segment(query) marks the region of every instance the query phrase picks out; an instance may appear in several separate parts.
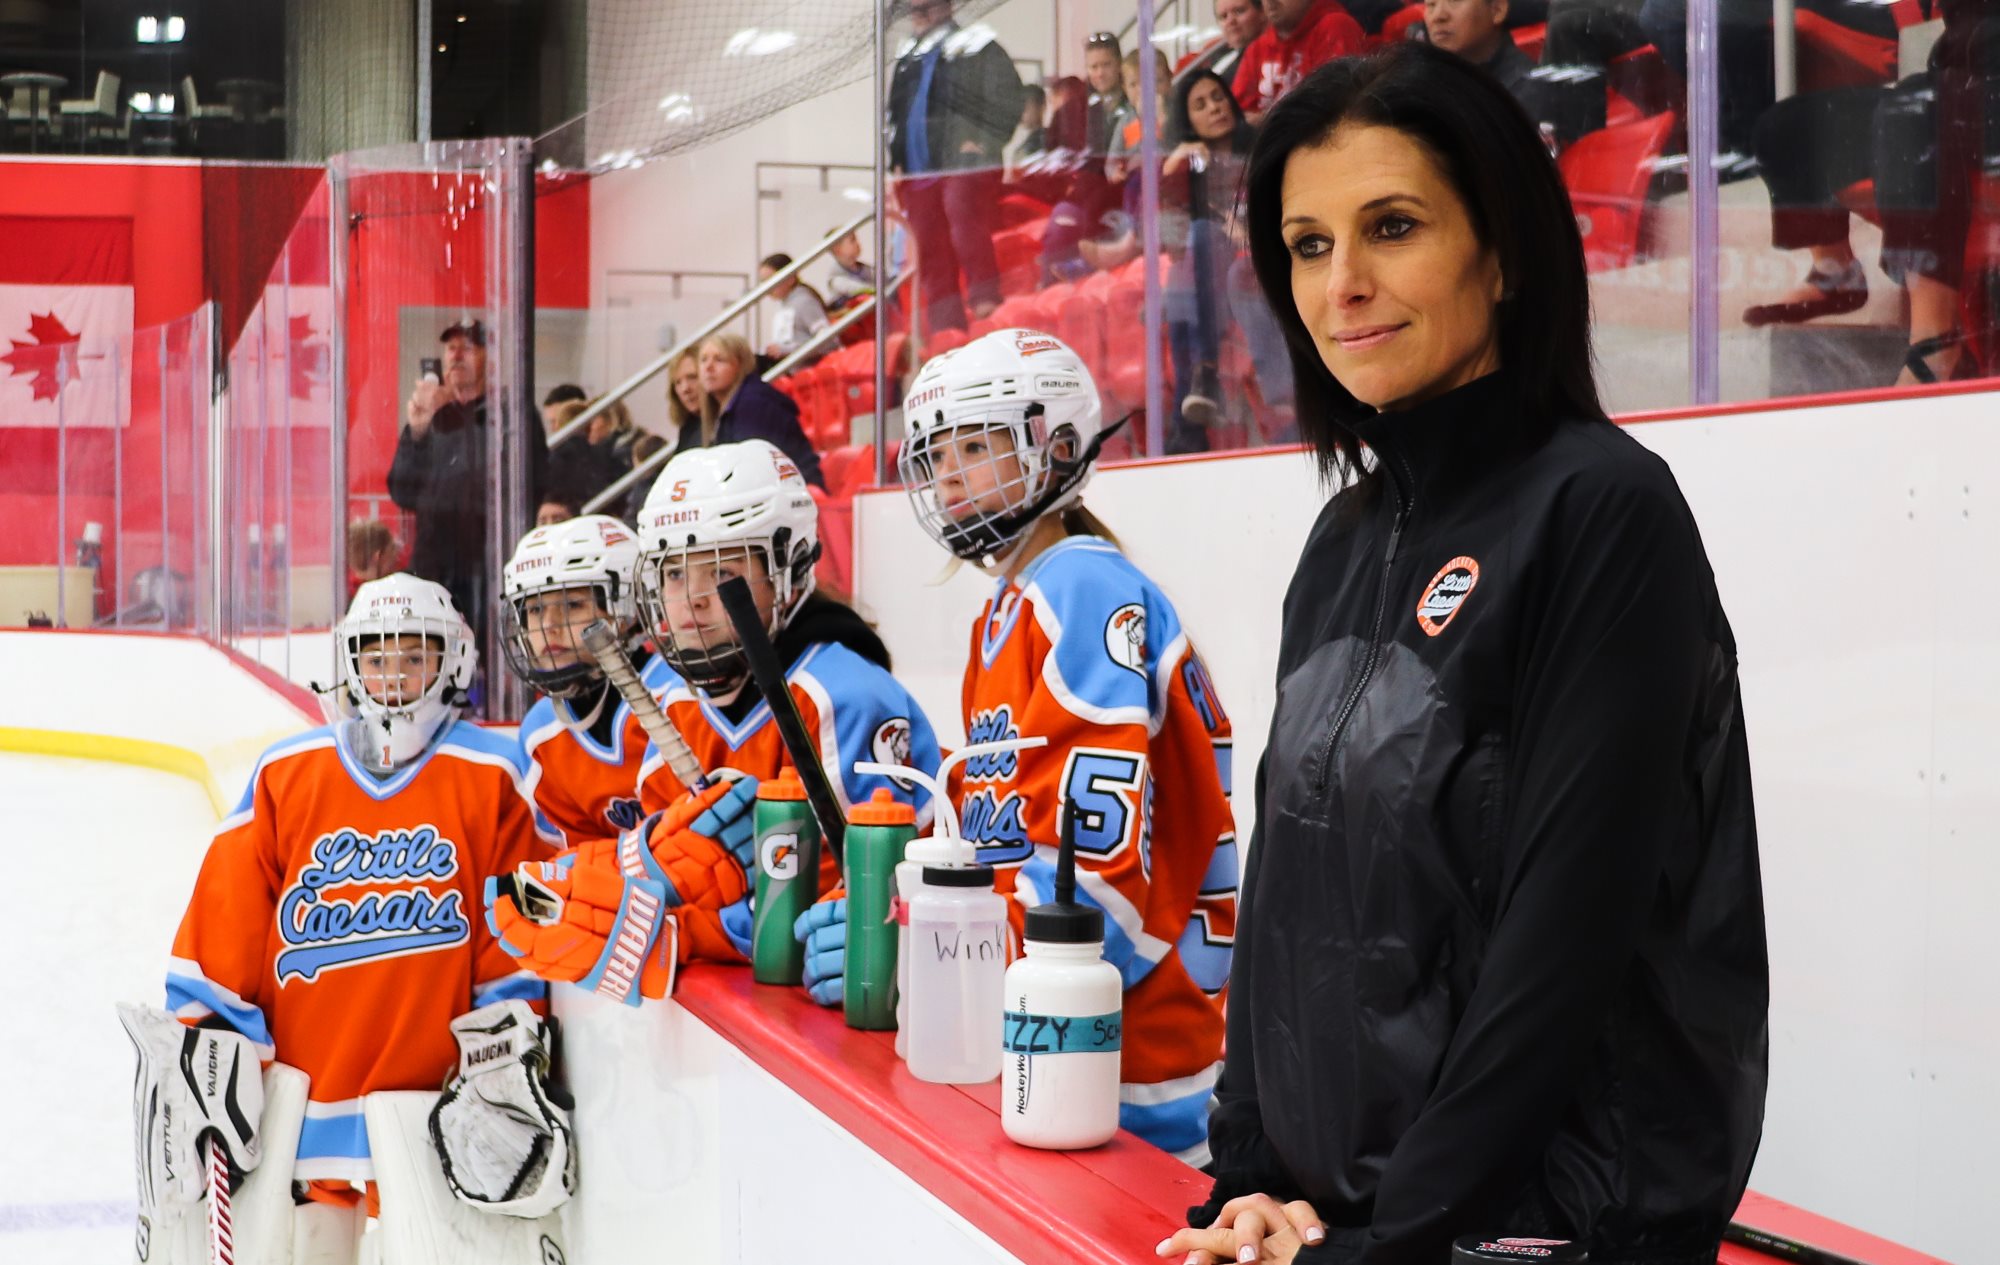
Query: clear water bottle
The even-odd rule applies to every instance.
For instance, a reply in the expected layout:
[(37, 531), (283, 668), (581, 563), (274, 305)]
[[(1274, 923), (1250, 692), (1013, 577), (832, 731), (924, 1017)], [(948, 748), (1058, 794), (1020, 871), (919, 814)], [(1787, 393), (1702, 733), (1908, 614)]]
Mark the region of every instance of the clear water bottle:
[(978, 1085), (996, 1079), (1001, 1073), (1002, 1052), (994, 1030), (994, 1017), (1002, 1007), (1002, 981), (1007, 968), (1008, 921), (1005, 899), (993, 890), (995, 873), (990, 865), (928, 866), (909, 907), (909, 977), (907, 1062), (911, 1074), (927, 1082)]

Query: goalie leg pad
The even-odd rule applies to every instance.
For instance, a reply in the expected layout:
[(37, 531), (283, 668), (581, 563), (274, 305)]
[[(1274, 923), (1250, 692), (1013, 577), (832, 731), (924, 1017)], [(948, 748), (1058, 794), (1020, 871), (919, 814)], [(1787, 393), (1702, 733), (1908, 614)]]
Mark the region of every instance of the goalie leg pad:
[(553, 1212), (534, 1219), (480, 1211), (459, 1200), (448, 1185), (431, 1138), (429, 1120), (440, 1096), (423, 1091), (395, 1091), (370, 1094), (362, 1100), (381, 1211), (370, 1237), (378, 1244), (381, 1265), (564, 1265), (566, 1256), (559, 1215)]

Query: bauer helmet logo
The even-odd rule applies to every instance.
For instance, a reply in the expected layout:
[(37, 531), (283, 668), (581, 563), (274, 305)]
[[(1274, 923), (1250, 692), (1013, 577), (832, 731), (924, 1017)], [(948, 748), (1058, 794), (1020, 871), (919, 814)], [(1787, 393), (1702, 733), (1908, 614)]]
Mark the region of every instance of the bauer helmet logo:
[(1458, 556), (1446, 563), (1425, 587), (1416, 608), (1417, 621), (1426, 635), (1434, 637), (1440, 634), (1454, 618), (1478, 582), (1479, 566), (1476, 560), (1468, 556)]
[(1129, 603), (1116, 609), (1107, 620), (1104, 632), (1105, 647), (1112, 660), (1127, 669), (1143, 675), (1146, 643), (1146, 615), (1144, 607), (1137, 603)]
[(1074, 376), (1060, 376), (1042, 375), (1034, 378), (1034, 393), (1038, 395), (1052, 393), (1081, 391), (1082, 382)]

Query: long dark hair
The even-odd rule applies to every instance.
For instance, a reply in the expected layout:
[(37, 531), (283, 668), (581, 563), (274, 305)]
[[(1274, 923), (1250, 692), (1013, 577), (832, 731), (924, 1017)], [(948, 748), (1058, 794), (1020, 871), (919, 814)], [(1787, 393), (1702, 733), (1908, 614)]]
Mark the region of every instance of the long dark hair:
[(1233, 115), (1234, 125), (1226, 146), (1232, 152), (1248, 154), (1256, 136), (1256, 130), (1249, 121), (1241, 105), (1234, 96), (1229, 83), (1211, 69), (1203, 69), (1188, 76), (1176, 86), (1171, 105), (1170, 127), (1168, 133), (1170, 145), (1203, 140), (1195, 132), (1190, 119), (1188, 102), (1195, 85), (1205, 81), (1212, 81), (1220, 87)]
[(1248, 165), (1246, 217), (1252, 260), (1264, 294), (1285, 336), (1294, 370), (1298, 424), (1330, 482), (1363, 469), (1355, 423), (1374, 414), (1332, 376), (1298, 314), (1292, 292), (1290, 256), (1281, 233), (1283, 177), (1293, 152), (1325, 143), (1343, 122), (1391, 127), (1417, 141), (1434, 157), (1468, 210), (1477, 239), (1495, 252), (1507, 290), (1496, 314), (1501, 364), (1517, 397), (1513, 420), (1525, 444), (1546, 435), (1558, 420), (1604, 418), (1592, 370), (1589, 290), (1581, 240), (1565, 187), (1532, 122), (1507, 91), (1478, 68), (1427, 43), (1401, 42), (1364, 57), (1338, 59), (1319, 68), (1278, 101), (1264, 119)]

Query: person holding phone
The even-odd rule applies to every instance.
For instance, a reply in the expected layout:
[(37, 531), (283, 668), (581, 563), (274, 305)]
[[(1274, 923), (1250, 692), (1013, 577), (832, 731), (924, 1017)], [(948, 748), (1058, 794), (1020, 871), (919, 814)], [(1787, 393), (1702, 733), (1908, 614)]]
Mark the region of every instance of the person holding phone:
[[(442, 356), (421, 359), (419, 378), (409, 398), (388, 479), (390, 499), (415, 517), (408, 571), (443, 585), (476, 631), (485, 627), (490, 576), (498, 573), (499, 561), (485, 557), (486, 477), (490, 428), (487, 403), (487, 333), (482, 320), (454, 322), (441, 333)], [(539, 420), (523, 416), (509, 431), (507, 441), (529, 445), (529, 505), (537, 504), (546, 469), (547, 449)]]

